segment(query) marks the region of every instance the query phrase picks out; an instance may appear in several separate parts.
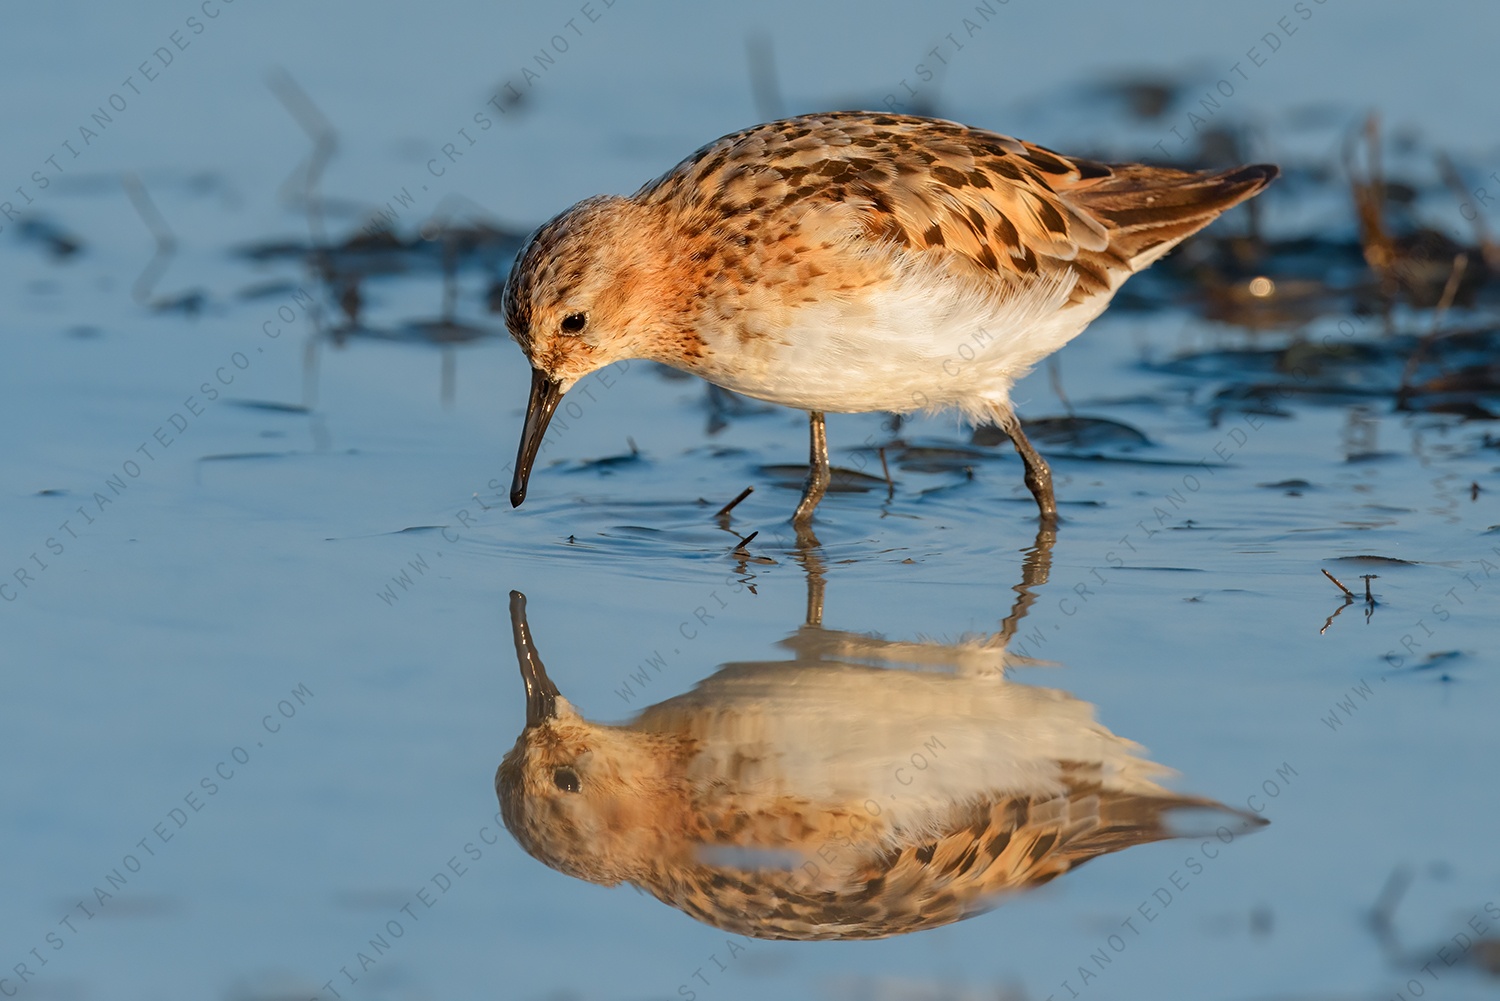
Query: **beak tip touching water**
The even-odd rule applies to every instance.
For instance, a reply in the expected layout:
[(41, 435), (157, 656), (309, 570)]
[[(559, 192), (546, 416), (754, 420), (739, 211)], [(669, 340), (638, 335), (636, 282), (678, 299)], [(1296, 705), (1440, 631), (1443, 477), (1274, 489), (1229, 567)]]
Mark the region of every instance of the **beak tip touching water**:
[(562, 385), (541, 369), (533, 368), (528, 406), (521, 436), (510, 495), (511, 506), (516, 509), (524, 502), (530, 473), (545, 436), (548, 425), (562, 396)]

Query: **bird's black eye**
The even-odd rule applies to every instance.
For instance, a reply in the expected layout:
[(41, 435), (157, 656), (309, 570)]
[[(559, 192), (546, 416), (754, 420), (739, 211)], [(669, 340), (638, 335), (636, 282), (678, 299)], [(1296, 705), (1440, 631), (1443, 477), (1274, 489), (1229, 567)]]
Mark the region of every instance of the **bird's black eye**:
[(587, 320), (586, 313), (573, 313), (565, 316), (561, 322), (561, 329), (563, 333), (574, 334), (581, 332), (585, 328)]
[(581, 790), (581, 784), (578, 774), (572, 768), (561, 767), (554, 770), (553, 779), (557, 788), (565, 792), (576, 793)]

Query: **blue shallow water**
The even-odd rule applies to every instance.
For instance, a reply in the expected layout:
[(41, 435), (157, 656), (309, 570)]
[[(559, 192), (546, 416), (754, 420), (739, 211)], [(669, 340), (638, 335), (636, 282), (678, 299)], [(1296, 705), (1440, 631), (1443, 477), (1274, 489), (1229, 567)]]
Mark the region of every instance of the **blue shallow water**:
[[(524, 718), (505, 614), (508, 591), (524, 590), (553, 675), (592, 718), (618, 718), (688, 689), (724, 662), (771, 659), (805, 616), (807, 582), (782, 525), (796, 498), (758, 471), (805, 455), (805, 419), (785, 410), (734, 418), (712, 437), (702, 387), (632, 365), (557, 430), (519, 512), (502, 502), (527, 384), (522, 357), (483, 310), (484, 275), (462, 275), (459, 316), (497, 335), (452, 349), (452, 406), (444, 406), (442, 353), (421, 344), (361, 339), (305, 362), (309, 319), (298, 266), (247, 261), (235, 247), (307, 232), (292, 198), (313, 144), (265, 81), (283, 67), (338, 131), (321, 183), (329, 230), (342, 235), (380, 204), (410, 227), (435, 212), (483, 213), (523, 231), (584, 194), (630, 190), (706, 140), (759, 118), (745, 67), (746, 35), (768, 34), (787, 111), (924, 98), (945, 114), (1067, 148), (1147, 150), (1189, 119), (1134, 125), (1088, 85), (1111, 69), (1191, 70), (1207, 89), (1232, 80), (1221, 114), (1257, 123), (1255, 157), (1336, 156), (1339, 123), (1379, 107), (1390, 130), (1454, 152), (1475, 185), (1500, 159), (1492, 133), (1494, 14), (1465, 6), (1297, 4), (1091, 6), (1078, 13), (1022, 1), (932, 10), (883, 5), (651, 6), (622, 2), (513, 9), (461, 3), (413, 9), (218, 3), (58, 4), (8, 12), (2, 195), (0, 394), (0, 762), (0, 992), (21, 997), (407, 998), (491, 994), (521, 998), (1389, 997), (1414, 977), (1441, 998), (1488, 997), (1494, 984), (1464, 966), (1419, 967), (1499, 901), (1492, 771), (1500, 576), (1495, 452), (1480, 424), (1293, 400), (1286, 417), (1204, 416), (1208, 384), (1143, 363), (1240, 334), (1175, 309), (1109, 314), (1061, 353), (1063, 383), (1079, 411), (1139, 427), (1164, 465), (1067, 457), (1054, 461), (1066, 524), (1017, 643), (1047, 662), (1016, 677), (1094, 703), (1101, 722), (1182, 773), (1173, 787), (1265, 812), (1273, 825), (1208, 857), (1200, 842), (1167, 842), (1108, 856), (994, 913), (936, 931), (875, 943), (811, 944), (734, 941), (636, 892), (585, 885), (535, 863), (496, 826), (493, 772)], [(1014, 455), (996, 448), (973, 468), (895, 469), (896, 490), (832, 495), (821, 510), (828, 628), (913, 640), (995, 632), (1010, 607), (1034, 524)], [(438, 313), (437, 268), (374, 287), (365, 310), (378, 327)], [(1396, 919), (1404, 958), (1383, 952), (1363, 916), (1399, 863), (1417, 874)], [(1346, 206), (1314, 195), (1266, 201), (1269, 224), (1351, 226)], [(861, 443), (887, 437), (874, 415), (829, 419), (836, 462), (879, 472)], [(155, 242), (120, 180), (136, 175), (176, 237), (175, 253), (154, 268)], [(59, 262), (19, 231), (22, 210), (82, 239), (84, 250)], [(1016, 392), (1026, 417), (1063, 413), (1042, 371)], [(932, 417), (903, 430), (910, 441), (967, 443), (953, 419)], [(1343, 604), (1321, 567), (1357, 589), (1371, 572), (1378, 607)], [(138, 301), (199, 290), (199, 315), (151, 312)], [(510, 82), (523, 97), (504, 117), (485, 100)], [(753, 483), (726, 532), (712, 512)], [(749, 562), (731, 549), (753, 530)]]

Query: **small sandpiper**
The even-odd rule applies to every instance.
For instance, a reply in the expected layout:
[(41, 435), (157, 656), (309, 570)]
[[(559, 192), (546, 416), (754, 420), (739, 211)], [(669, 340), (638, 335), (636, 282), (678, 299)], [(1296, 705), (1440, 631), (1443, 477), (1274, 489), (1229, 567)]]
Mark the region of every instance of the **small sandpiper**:
[(794, 117), (731, 134), (704, 147), (629, 198), (604, 195), (585, 199), (537, 229), (519, 255), (503, 290), (504, 321), (532, 364), (531, 389), (510, 496), (514, 507), (523, 503), (533, 463), (560, 397), (584, 376), (617, 360), (649, 358), (748, 396), (810, 412), (810, 468), (793, 524), (806, 529), (830, 481), (824, 412), (912, 412), (957, 408), (973, 422), (995, 422), (1014, 442), (1044, 524), (1057, 519), (1049, 466), (1026, 438), (1008, 398), (1015, 381), (1078, 334), (1100, 313), (1123, 282), (1232, 206), (1257, 194), (1280, 172), (1275, 165), (1251, 165), (1219, 173), (1199, 173), (1143, 164), (1108, 164), (1060, 155), (1038, 145), (947, 121), (889, 114), (844, 112)]
[[(650, 707), (626, 725), (609, 726), (583, 718), (547, 674), (526, 620), (524, 595), (511, 593), (515, 650), (526, 689), (526, 727), (497, 770), (496, 787), (505, 825), (527, 853), (562, 873), (609, 887), (626, 881), (707, 924), (744, 936), (798, 940), (871, 939), (924, 930), (972, 917), (1102, 855), (1163, 839), (1222, 831), (1245, 834), (1265, 821), (1207, 798), (1175, 793), (1156, 782), (1169, 770), (1144, 758), (1141, 747), (1096, 721), (1093, 706), (1062, 691), (1011, 682), (1005, 676), (1006, 650), (978, 639), (957, 644), (891, 643), (872, 637), (807, 627), (794, 634), (794, 660), (728, 664), (693, 690)], [(844, 652), (868, 661), (918, 659), (926, 669), (879, 667), (837, 659)]]

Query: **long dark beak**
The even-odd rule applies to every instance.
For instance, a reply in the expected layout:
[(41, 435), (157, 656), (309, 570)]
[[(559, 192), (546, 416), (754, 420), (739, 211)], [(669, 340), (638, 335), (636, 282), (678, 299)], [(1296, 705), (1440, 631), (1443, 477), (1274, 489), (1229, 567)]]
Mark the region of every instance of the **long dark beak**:
[(526, 617), (526, 596), (520, 592), (513, 590), (510, 594), (510, 611), (516, 655), (527, 694), (526, 727), (530, 729), (557, 717), (556, 702), (561, 693), (548, 676), (532, 638)]
[(522, 432), (510, 495), (511, 506), (519, 507), (525, 499), (529, 477), (550, 421), (563, 394), (560, 385), (539, 369), (533, 368), (531, 386), (527, 412)]

